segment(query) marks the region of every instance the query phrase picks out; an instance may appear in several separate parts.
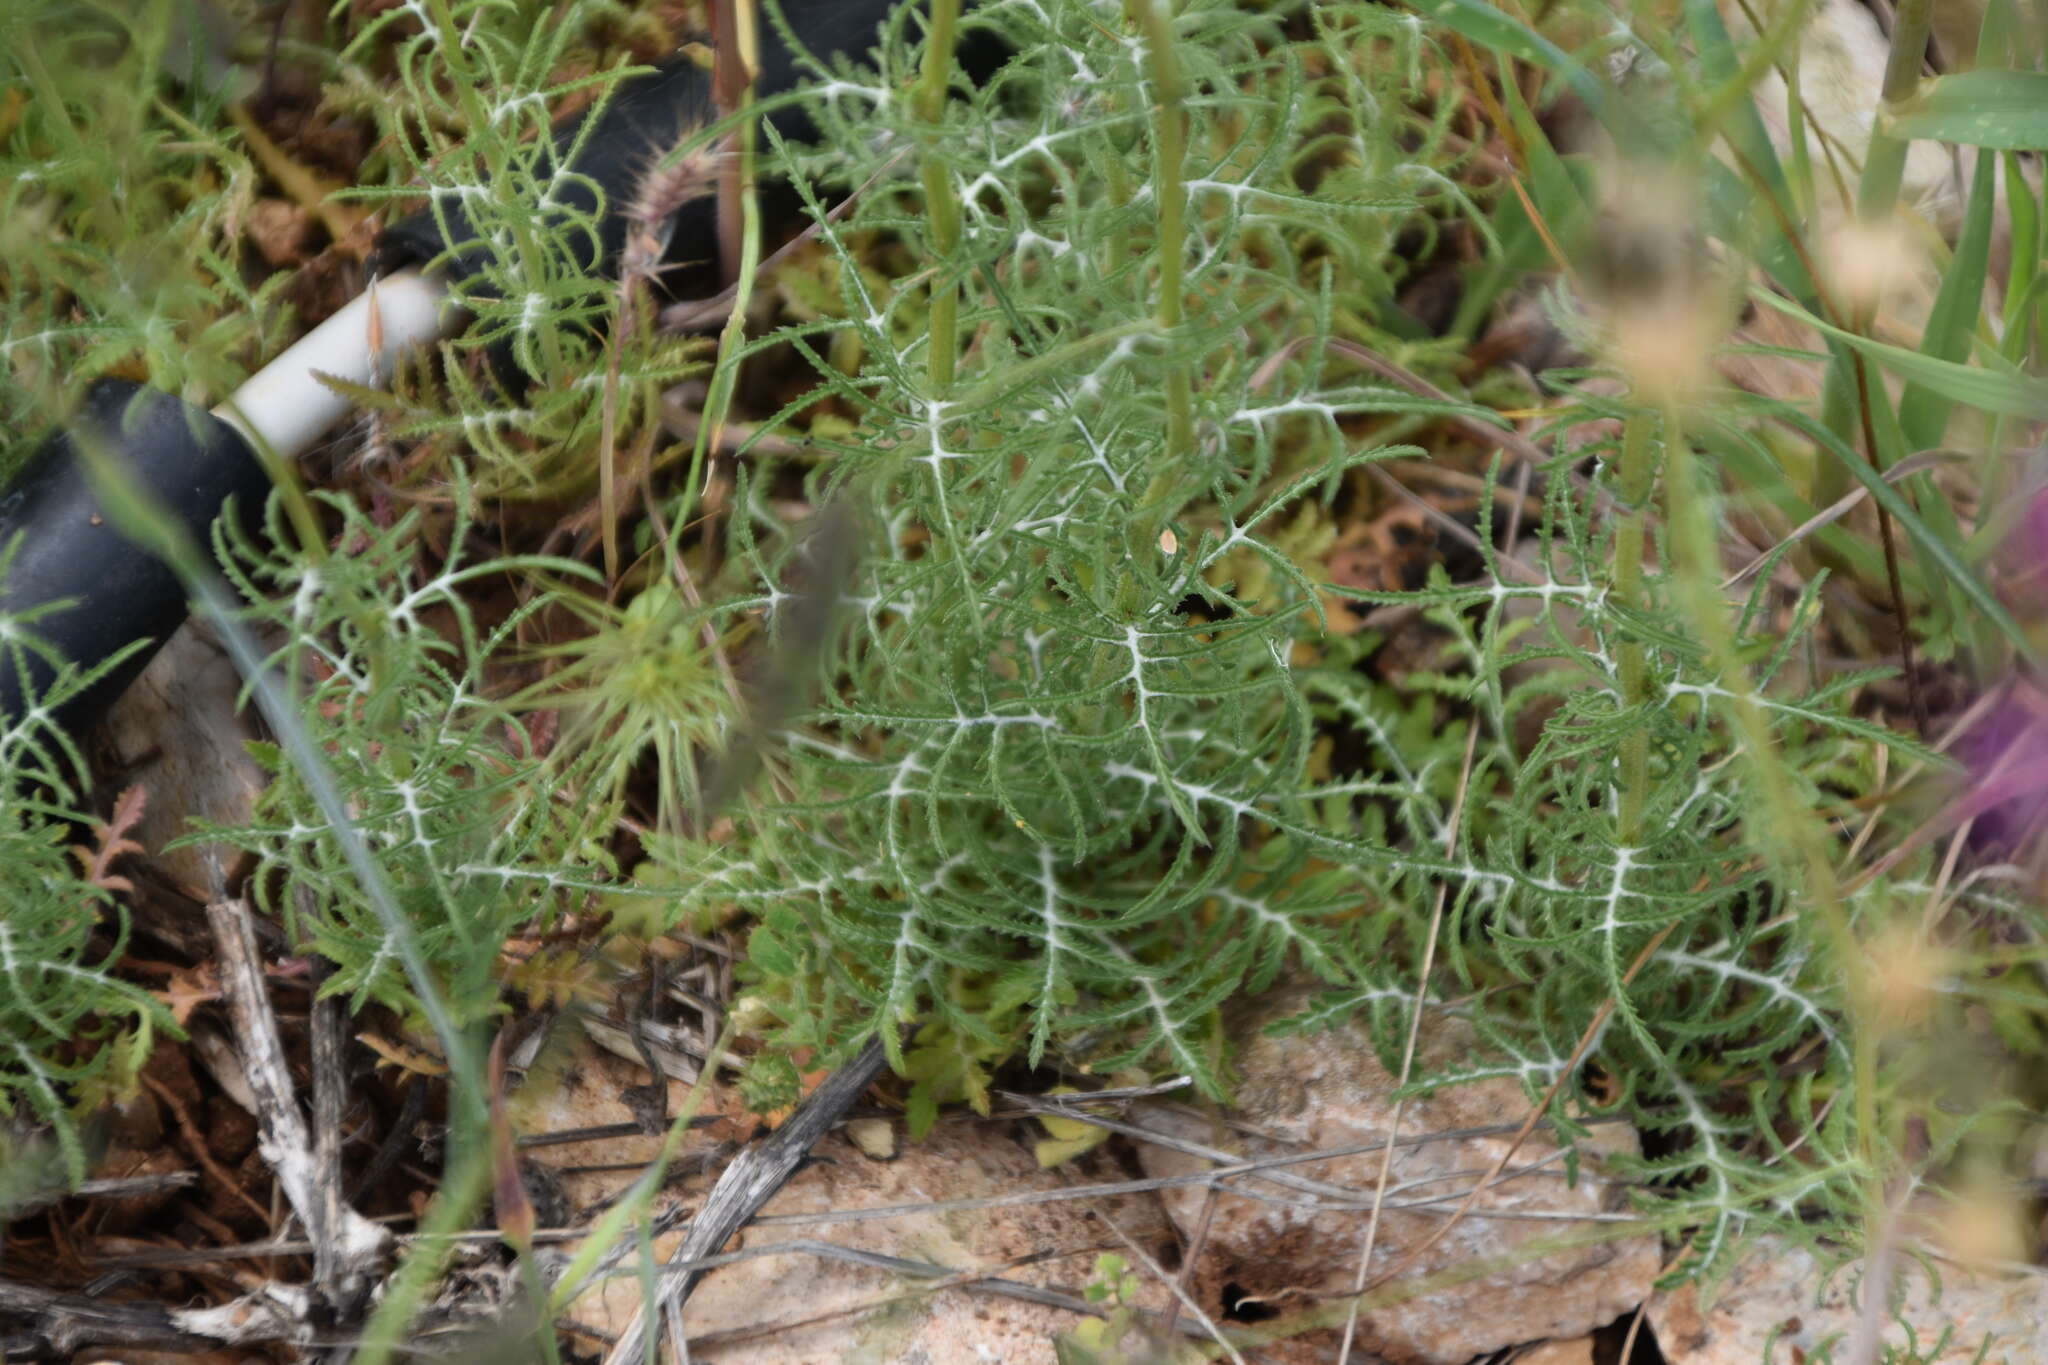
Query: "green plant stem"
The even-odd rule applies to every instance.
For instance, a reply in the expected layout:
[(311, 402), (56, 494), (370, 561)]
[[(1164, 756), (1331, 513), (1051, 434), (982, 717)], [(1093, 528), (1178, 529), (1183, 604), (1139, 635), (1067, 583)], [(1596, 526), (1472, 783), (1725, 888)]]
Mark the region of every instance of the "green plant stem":
[[(1665, 469), (1668, 530), (1675, 560), (1674, 591), (1714, 664), (1722, 697), (1751, 764), (1752, 782), (1766, 818), (1746, 822), (1764, 844), (1767, 857), (1780, 864), (1803, 910), (1817, 920), (1836, 957), (1853, 1019), (1869, 1020), (1875, 1003), (1867, 965), (1855, 937), (1829, 847), (1827, 833), (1777, 751), (1755, 685), (1741, 659), (1718, 584), (1722, 578), (1712, 500), (1704, 495), (1676, 407), (1665, 412)], [(1876, 1051), (1872, 1028), (1858, 1027), (1851, 1031), (1855, 1128), (1873, 1213), (1882, 1207), (1883, 1183), (1876, 1154)]]
[[(1117, 210), (1130, 205), (1132, 194), (1129, 173), (1123, 161), (1111, 160), (1105, 169), (1109, 204)], [(1127, 263), (1128, 239), (1121, 233), (1109, 234), (1105, 254), (1106, 273), (1113, 276), (1121, 273)]]
[(934, 260), (928, 335), (928, 374), (932, 401), (942, 400), (949, 392), (954, 381), (958, 351), (957, 320), (959, 288), (955, 262), (960, 240), (960, 207), (954, 193), (952, 180), (938, 148), (957, 36), (960, 0), (931, 0), (931, 22), (916, 99), (916, 114), (927, 128), (921, 172)]
[[(427, 1215), (362, 1332), (360, 1348), (354, 1358), (358, 1365), (384, 1365), (406, 1350), (405, 1336), (420, 1305), (428, 1298), (455, 1244), (454, 1236), (473, 1225), (473, 1216), (490, 1184), (490, 1164), (483, 1147), (472, 1144), (458, 1157), (451, 1154), (448, 1168)], [(452, 1122), (447, 1129), (452, 1141), (459, 1129)]]
[[(1888, 133), (1884, 113), (1916, 91), (1931, 24), (1933, 0), (1902, 0), (1896, 9), (1884, 81), (1857, 191), (1856, 210), (1860, 222), (1877, 225), (1891, 219), (1897, 203), (1908, 143)], [(1824, 415), (1831, 430), (1852, 445), (1857, 441), (1858, 403), (1865, 380), (1858, 357), (1839, 346), (1831, 348), (1834, 358), (1824, 382)], [(1823, 463), (1815, 479), (1814, 505), (1826, 506), (1848, 491), (1848, 474)], [(1854, 318), (1842, 320), (1852, 329), (1867, 333), (1871, 306), (1859, 303)], [(1880, 511), (1880, 523), (1889, 539), (1889, 519)], [(1867, 454), (1875, 462), (1875, 450)]]
[[(689, 467), (672, 524), (683, 527), (691, 522), (694, 501), (703, 487), (708, 456), (721, 436), (736, 387), (740, 352), (745, 343), (746, 319), (761, 258), (761, 219), (756, 179), (757, 171), (755, 96), (751, 79), (739, 97), (740, 119), (732, 134), (737, 160), (736, 190), (741, 206), (741, 248), (738, 269), (733, 284), (733, 304), (719, 337), (717, 354)], [(734, 8), (737, 26), (736, 43), (745, 71), (758, 70), (758, 34), (752, 4), (746, 0)]]
[[(1625, 421), (1619, 471), (1619, 495), (1627, 508), (1616, 534), (1613, 590), (1617, 600), (1629, 607), (1648, 606), (1643, 600), (1643, 569), (1648, 529), (1649, 502), (1656, 472), (1651, 448), (1650, 425), (1655, 419), (1645, 410), (1636, 410)], [(1649, 734), (1640, 724), (1624, 737), (1619, 755), (1619, 836), (1624, 846), (1635, 847), (1640, 841), (1649, 782)], [(1648, 700), (1647, 659), (1642, 642), (1628, 639), (1618, 646), (1616, 658), (1624, 706), (1639, 707)]]
[(1880, 116), (1874, 123), (1859, 188), (1857, 210), (1865, 222), (1881, 222), (1893, 213), (1901, 184), (1908, 142), (1889, 133), (1883, 114), (1912, 97), (1916, 92), (1931, 27), (1934, 0), (1900, 0), (1895, 12), (1891, 43), (1881, 94)]
[[(1155, 317), (1170, 346), (1179, 346), (1178, 333), (1184, 321), (1184, 270), (1187, 190), (1185, 184), (1186, 126), (1183, 83), (1173, 47), (1169, 0), (1127, 0), (1127, 9), (1144, 34), (1153, 89), (1154, 192), (1157, 205), (1158, 294)], [(1188, 362), (1177, 355), (1169, 360), (1166, 371), (1167, 453), (1169, 468), (1192, 456), (1194, 450), (1192, 384)]]

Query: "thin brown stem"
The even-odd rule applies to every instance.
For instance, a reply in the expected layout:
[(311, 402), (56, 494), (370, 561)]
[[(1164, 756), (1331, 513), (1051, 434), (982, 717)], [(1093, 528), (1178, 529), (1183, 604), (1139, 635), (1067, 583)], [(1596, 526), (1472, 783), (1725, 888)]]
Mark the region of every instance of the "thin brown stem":
[[(1929, 720), (1916, 665), (1916, 654), (1903, 587), (1891, 515), (1880, 504), (1876, 510), (1882, 550), (1885, 563), (1891, 610), (1899, 637), (1904, 675), (1917, 734), (1923, 739), (1928, 735)], [(1870, 465), (1882, 478), (1885, 471), (1879, 456), (1873, 417), (1867, 363), (1860, 352), (1851, 356), (1865, 455)]]

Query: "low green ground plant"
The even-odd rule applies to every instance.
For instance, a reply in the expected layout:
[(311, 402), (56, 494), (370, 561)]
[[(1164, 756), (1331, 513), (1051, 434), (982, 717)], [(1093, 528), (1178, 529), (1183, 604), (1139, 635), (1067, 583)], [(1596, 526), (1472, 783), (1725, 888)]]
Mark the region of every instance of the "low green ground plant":
[[(130, 1092), (156, 1038), (180, 1035), (167, 1010), (143, 988), (113, 973), (127, 940), (118, 894), (133, 888), (115, 869), (116, 858), (137, 846), (123, 842), (119, 815), (83, 843), (71, 842), (95, 827), (84, 796), (91, 780), (77, 743), (52, 721), (49, 714), (119, 661), (112, 658), (88, 669), (65, 665), (44, 688), (24, 690), (32, 705), (0, 729), (0, 905), (0, 1049), (0, 1097), (13, 1124), (52, 1131), (60, 1160), (52, 1165), (72, 1184), (84, 1177), (91, 1158), (88, 1136), (74, 1119)], [(0, 618), (0, 661), (26, 680), (32, 665), (58, 658), (35, 634), (35, 611)]]
[[(2043, 147), (2038, 54), (2011, 4), (1987, 4), (1977, 69), (1892, 89), (1856, 212), (1892, 215), (1891, 144), (1922, 136), (1982, 147), (1921, 334), (1879, 331), (1818, 265), (1823, 172), (1765, 135), (1751, 92), (1796, 50), (1798, 5), (1738, 42), (1714, 4), (1499, 6), (1036, 0), (898, 10), (871, 53), (819, 57), (801, 101), (817, 137), (792, 145), (744, 113), (650, 165), (679, 165), (734, 128), (760, 139), (747, 165), (793, 186), (812, 239), (756, 289), (774, 323), (729, 329), (714, 359), (653, 329), (647, 282), (580, 272), (573, 223), (539, 231), (518, 206), (563, 174), (539, 135), (563, 98), (604, 99), (648, 35), (623, 6), (562, 26), (525, 4), (434, 4), (334, 20), (332, 107), (376, 111), (375, 198), (461, 202), (487, 256), (471, 332), (404, 374), (354, 439), (388, 452), (389, 487), (316, 494), (317, 547), (273, 505), (269, 539), (219, 534), (214, 548), (292, 701), (285, 724), (336, 776), (346, 819), (283, 746), (254, 823), (198, 833), (254, 853), (253, 898), (335, 970), (324, 989), (418, 1017), (423, 981), (471, 1041), (507, 1009), (505, 943), (631, 903), (633, 932), (740, 931), (748, 1096), (767, 1110), (796, 1100), (802, 1074), (883, 1040), (921, 1130), (949, 1103), (985, 1106), (999, 1068), (1178, 1073), (1219, 1101), (1232, 1085), (1225, 1005), (1288, 978), (1317, 985), (1296, 1030), (1362, 1015), (1389, 1056), (1446, 1016), (1475, 1043), (1411, 1091), (1512, 1076), (1562, 1131), (1620, 1114), (1646, 1137), (1625, 1175), (1672, 1245), (1673, 1278), (1713, 1271), (1766, 1231), (1852, 1253), (1899, 1171), (1982, 1162), (2039, 1097), (1960, 1093), (1936, 1080), (1924, 1038), (1954, 1027), (2010, 1058), (2040, 1050), (2039, 912), (2016, 865), (1909, 838), (1950, 766), (1926, 696), (1939, 676), (1993, 680), (2036, 647), (1998, 578), (1999, 502), (2029, 493), (2010, 461), (1980, 456), (1964, 500), (1933, 450), (2003, 451), (2048, 411), (2038, 365), (2042, 204), (2020, 152)], [(145, 194), (118, 206), (64, 159), (83, 106), (57, 72), (104, 59), (33, 35), (10, 58), (8, 233), (43, 224), (6, 294), (9, 413), (50, 415), (79, 374), (137, 363), (173, 387), (229, 379), (290, 324), (232, 257), (231, 207), (250, 173), (221, 113), (166, 76)], [(65, 862), (80, 780), (69, 751), (30, 715), (0, 738), (0, 788), (57, 794), (4, 808), (23, 917), (8, 916), (0, 1097), (58, 1129), (132, 1070), (162, 1020), (119, 976), (116, 898)], [(1394, 462), (1437, 458), (1474, 476), (1477, 513), (1442, 532), (1467, 547), (1406, 592), (1335, 581), (1330, 547)], [(1518, 293), (1579, 352), (1579, 368), (1460, 381), (1460, 357)], [(127, 235), (162, 216), (197, 239), (162, 294), (121, 303)], [(1737, 392), (1709, 363), (1731, 348), (1819, 375), (1813, 402)], [(658, 394), (698, 363), (712, 364), (709, 409), (688, 441), (662, 433)], [(1599, 199), (1603, 176), (1670, 188), (1676, 212), (1642, 218)], [(1729, 343), (1728, 329), (1757, 307), (1805, 325), (1806, 345)], [(1464, 302), (1426, 324), (1408, 288), (1433, 270), (1457, 281)], [(144, 342), (195, 309), (207, 344), (173, 362)], [(169, 69), (163, 20), (132, 30), (144, 72)], [(1008, 56), (977, 85), (954, 57), (984, 39)], [(1423, 662), (1378, 668), (1395, 630), (1430, 642)], [(1985, 245), (1994, 222), (2015, 245), (2001, 297)], [(515, 393), (480, 355), (506, 345), (531, 386)], [(357, 870), (373, 854), (409, 938)], [(740, 392), (740, 372), (778, 375), (783, 403)], [(1498, 407), (1544, 411), (1526, 436)], [(1927, 15), (1898, 6), (1905, 49)]]

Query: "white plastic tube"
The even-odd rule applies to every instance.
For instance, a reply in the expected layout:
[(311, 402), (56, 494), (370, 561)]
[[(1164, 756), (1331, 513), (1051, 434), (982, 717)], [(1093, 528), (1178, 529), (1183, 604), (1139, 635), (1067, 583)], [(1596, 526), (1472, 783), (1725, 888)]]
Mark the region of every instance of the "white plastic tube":
[(374, 281), (369, 288), (277, 357), (212, 411), (256, 446), (288, 460), (302, 453), (352, 411), (353, 403), (317, 377), (327, 375), (359, 385), (382, 388), (388, 382), (398, 353), (447, 334), (461, 321), (461, 311), (450, 303), (441, 281), (416, 271), (404, 271)]

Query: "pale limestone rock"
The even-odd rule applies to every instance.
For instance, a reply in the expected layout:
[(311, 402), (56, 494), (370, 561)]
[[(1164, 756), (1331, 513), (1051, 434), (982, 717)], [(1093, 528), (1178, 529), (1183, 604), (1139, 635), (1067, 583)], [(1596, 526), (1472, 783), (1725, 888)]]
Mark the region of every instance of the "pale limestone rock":
[[(1164, 1224), (1155, 1207), (1136, 1200), (1071, 1202), (953, 1213), (921, 1212), (869, 1223), (752, 1227), (740, 1236), (748, 1249), (803, 1236), (955, 1268), (985, 1267), (991, 1274), (1077, 1291), (1088, 1282), (1097, 1252), (1119, 1245), (1096, 1211), (1101, 1210), (1156, 1253)], [(1074, 1329), (1079, 1319), (1071, 1313), (957, 1288), (934, 1294), (909, 1294), (889, 1306), (700, 1353), (699, 1359), (721, 1365), (795, 1365), (799, 1362), (922, 1362), (926, 1365), (1054, 1365), (1054, 1335)], [(1044, 1172), (1004, 1125), (947, 1124), (888, 1163), (872, 1161), (835, 1135), (816, 1149), (827, 1160), (800, 1172), (764, 1212), (786, 1214), (947, 1201), (1062, 1187), (1078, 1178), (1066, 1168)], [(692, 1298), (686, 1320), (692, 1337), (867, 1305), (914, 1288), (912, 1283), (877, 1271), (803, 1255), (751, 1259), (712, 1274)], [(1016, 1258), (1051, 1249), (1069, 1253), (1036, 1265), (1006, 1268)], [(1156, 1288), (1147, 1301), (1159, 1306)]]
[(846, 1136), (867, 1156), (875, 1160), (893, 1160), (899, 1151), (898, 1125), (888, 1120), (876, 1118), (864, 1118), (849, 1120), (845, 1125)]
[[(1453, 1365), (1516, 1342), (1584, 1335), (1646, 1299), (1659, 1265), (1659, 1238), (1603, 1222), (1489, 1217), (1487, 1213), (1610, 1214), (1624, 1209), (1623, 1192), (1599, 1175), (1602, 1156), (1636, 1150), (1631, 1130), (1604, 1126), (1582, 1149), (1581, 1178), (1568, 1188), (1557, 1160), (1497, 1185), (1402, 1278), (1415, 1296), (1361, 1317), (1361, 1343), (1372, 1352), (1405, 1365)], [(1301, 1001), (1287, 995), (1261, 1006), (1233, 1032), (1241, 1041), (1240, 1081), (1229, 1127), (1172, 1106), (1153, 1106), (1139, 1118), (1147, 1127), (1249, 1157), (1367, 1144), (1391, 1130), (1393, 1081), (1358, 1026), (1302, 1037), (1273, 1038), (1262, 1033), (1264, 1022), (1294, 1012)], [(1253, 1184), (1259, 1199), (1220, 1195), (1195, 1281), (1202, 1302), (1216, 1312), (1225, 1297), (1263, 1299), (1282, 1312), (1311, 1304), (1301, 1296), (1340, 1294), (1351, 1286), (1368, 1218), (1362, 1211), (1317, 1209), (1290, 1202), (1293, 1191)], [(1389, 1202), (1455, 1195), (1429, 1211), (1388, 1209), (1381, 1216), (1373, 1258), (1374, 1274), (1386, 1271), (1443, 1225), (1443, 1216), (1497, 1159), (1510, 1139), (1505, 1135), (1428, 1144), (1397, 1151), (1389, 1182)], [(1406, 1103), (1399, 1123), (1402, 1134), (1436, 1133), (1520, 1122), (1531, 1110), (1518, 1085), (1490, 1080)], [(1290, 1168), (1318, 1180), (1370, 1193), (1382, 1158), (1373, 1152)], [(1212, 1168), (1208, 1160), (1149, 1145), (1141, 1158), (1152, 1176), (1184, 1176)], [(1170, 1215), (1189, 1237), (1201, 1218), (1204, 1189), (1184, 1185), (1160, 1192)], [(1513, 1169), (1554, 1156), (1557, 1147), (1541, 1125), (1518, 1150)], [(1437, 1024), (1438, 1033), (1423, 1044), (1424, 1061), (1456, 1055), (1460, 1042)], [(1546, 1241), (1588, 1238), (1589, 1244), (1545, 1252)]]
[(1552, 1340), (1538, 1343), (1515, 1357), (1514, 1365), (1595, 1365), (1594, 1343), (1591, 1337), (1579, 1337), (1568, 1340)]
[[(1819, 189), (1832, 194), (1836, 180), (1825, 171), (1831, 156), (1853, 195), (1878, 108), (1889, 47), (1873, 13), (1858, 0), (1819, 0), (1811, 9), (1800, 41), (1798, 78), (1806, 119), (1806, 138)], [(1959, 218), (1965, 196), (1967, 161), (1948, 146), (1921, 141), (1909, 147), (1901, 190), (1902, 201), (1947, 229)], [(1774, 68), (1755, 85), (1760, 114), (1781, 156), (1790, 154), (1790, 132), (1787, 87)], [(1723, 0), (1721, 12), (1738, 47), (1753, 41), (1754, 33), (1738, 4)], [(1786, 0), (1763, 0), (1753, 6), (1767, 26)]]
[[(1054, 1365), (1054, 1338), (1082, 1321), (1076, 1314), (961, 1288), (923, 1294), (909, 1278), (800, 1252), (745, 1260), (712, 1272), (693, 1292), (684, 1318), (699, 1365), (850, 1365), (917, 1362), (921, 1365)], [(728, 1250), (807, 1238), (1078, 1293), (1089, 1282), (1098, 1252), (1123, 1249), (1105, 1214), (1156, 1257), (1170, 1247), (1170, 1232), (1154, 1201), (1124, 1197), (954, 1212), (920, 1211), (868, 1222), (750, 1226)], [(894, 1159), (877, 1160), (834, 1133), (762, 1212), (770, 1216), (900, 1205), (926, 1205), (1124, 1178), (1124, 1173), (1093, 1157), (1043, 1171), (1013, 1125), (996, 1122), (945, 1122), (922, 1142), (910, 1142), (898, 1126)], [(632, 1117), (618, 1094), (645, 1081), (645, 1072), (586, 1043), (544, 1094), (523, 1095), (516, 1105), (523, 1132), (623, 1122)], [(582, 1324), (611, 1332), (641, 1310), (638, 1281), (628, 1276), (609, 1280), (578, 1299), (568, 1316)], [(655, 1141), (636, 1137), (534, 1151), (535, 1162), (560, 1167), (645, 1160)], [(634, 1180), (630, 1172), (568, 1176), (561, 1182), (574, 1219)], [(719, 1172), (720, 1161), (676, 1189), (671, 1201), (694, 1208)], [(1164, 1290), (1147, 1282), (1138, 1304), (1163, 1308)], [(675, 1233), (656, 1241), (656, 1255), (665, 1259), (681, 1239)], [(1049, 1250), (1063, 1253), (1033, 1265), (1010, 1265), (1018, 1258)], [(690, 1153), (699, 1153), (717, 1138), (693, 1136)], [(687, 1088), (672, 1084), (671, 1114)]]
[(247, 714), (234, 707), (242, 678), (207, 628), (189, 621), (177, 630), (110, 710), (101, 732), (126, 772), (121, 784), (138, 783), (149, 793), (142, 819), (131, 835), (150, 852), (152, 860), (196, 899), (209, 901), (221, 893), (238, 853), (212, 843), (164, 851), (163, 844), (191, 832), (189, 820), (195, 817), (226, 825), (247, 823), (269, 778), (246, 752), (245, 743), (254, 733)]
[[(1856, 1330), (1861, 1289), (1859, 1266), (1844, 1267), (1828, 1277), (1810, 1252), (1780, 1241), (1766, 1240), (1751, 1251), (1723, 1281), (1707, 1289), (1691, 1284), (1653, 1297), (1647, 1314), (1668, 1365), (1791, 1365), (1816, 1359), (1824, 1346), (1838, 1362)], [(1941, 1264), (1938, 1294), (1924, 1267), (1908, 1256), (1897, 1258), (1897, 1311), (1886, 1319), (1875, 1359), (1907, 1358), (1908, 1332), (1921, 1353), (1909, 1357), (1923, 1365), (2037, 1365), (2048, 1356), (2048, 1277), (2038, 1272), (2006, 1276), (1974, 1274), (1951, 1264)], [(1927, 1354), (1946, 1330), (1950, 1336), (1938, 1354)]]

